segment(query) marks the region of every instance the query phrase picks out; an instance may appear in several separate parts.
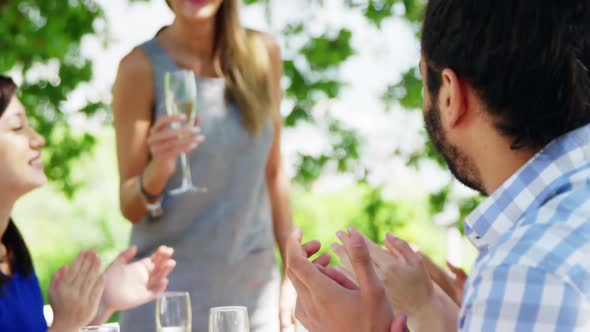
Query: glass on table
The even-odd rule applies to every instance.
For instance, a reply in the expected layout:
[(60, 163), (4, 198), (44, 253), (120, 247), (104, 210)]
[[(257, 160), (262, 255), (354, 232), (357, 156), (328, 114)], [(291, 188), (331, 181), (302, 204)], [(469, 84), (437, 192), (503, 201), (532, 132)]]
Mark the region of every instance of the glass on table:
[(189, 292), (163, 292), (158, 298), (156, 304), (156, 318), (157, 332), (191, 332), (191, 306)]
[(249, 321), (247, 308), (242, 306), (233, 306), (229, 307), (215, 307), (210, 309), (209, 332), (249, 332)]

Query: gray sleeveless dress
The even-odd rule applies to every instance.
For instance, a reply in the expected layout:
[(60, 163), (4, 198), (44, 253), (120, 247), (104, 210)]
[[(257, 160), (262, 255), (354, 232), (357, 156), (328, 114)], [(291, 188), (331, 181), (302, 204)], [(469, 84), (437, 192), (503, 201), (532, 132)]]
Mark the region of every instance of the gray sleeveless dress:
[[(201, 128), (207, 140), (188, 155), (195, 185), (206, 186), (208, 193), (187, 193), (176, 196), (165, 195), (163, 204), (166, 215), (158, 219), (148, 218), (132, 228), (131, 243), (138, 245), (140, 257), (147, 256), (160, 245), (168, 245), (175, 249), (176, 268), (170, 275), (169, 291), (190, 291), (192, 307), (192, 330), (196, 332), (207, 332), (209, 308), (219, 306), (246, 306), (250, 314), (251, 332), (279, 332), (278, 311), (280, 275), (275, 261), (274, 244), (270, 204), (266, 186), (265, 168), (273, 136), (273, 128), (270, 119), (259, 135), (252, 135), (243, 127), (238, 107), (224, 98), (224, 79), (197, 77), (198, 113), (201, 119)], [(155, 86), (155, 104), (154, 115), (156, 119), (166, 114), (164, 105), (163, 76), (166, 71), (178, 69), (175, 63), (155, 38), (139, 46), (151, 61)], [(155, 303), (150, 303), (138, 308), (121, 314), (121, 328), (123, 332), (137, 332), (155, 331)], [(179, 186), (181, 182), (181, 173), (179, 168), (167, 183), (166, 192)]]

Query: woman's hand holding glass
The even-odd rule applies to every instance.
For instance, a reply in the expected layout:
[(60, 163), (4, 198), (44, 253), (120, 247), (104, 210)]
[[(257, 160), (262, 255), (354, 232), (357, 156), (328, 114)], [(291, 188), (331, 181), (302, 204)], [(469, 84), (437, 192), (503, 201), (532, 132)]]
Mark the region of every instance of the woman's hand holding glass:
[(49, 299), (54, 315), (52, 330), (59, 331), (76, 331), (81, 327), (89, 323), (96, 314), (104, 287), (105, 283), (104, 277), (100, 275), (100, 260), (94, 251), (83, 250), (70, 267), (64, 266), (55, 274), (51, 283), (49, 291)]
[(162, 116), (151, 129), (147, 141), (151, 157), (154, 162), (153, 167), (157, 168), (156, 172), (165, 176), (169, 177), (175, 172), (178, 158), (184, 153), (190, 152), (199, 146), (205, 139), (198, 126), (199, 120), (197, 117), (194, 127), (181, 125), (187, 121), (185, 115), (179, 114), (175, 115)]

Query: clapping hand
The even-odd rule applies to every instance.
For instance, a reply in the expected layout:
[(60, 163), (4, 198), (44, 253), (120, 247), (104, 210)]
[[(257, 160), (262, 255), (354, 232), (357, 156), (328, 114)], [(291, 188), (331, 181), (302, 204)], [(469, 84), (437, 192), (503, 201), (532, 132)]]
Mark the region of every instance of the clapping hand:
[(71, 266), (64, 265), (54, 276), (51, 283), (49, 291), (49, 300), (54, 314), (54, 318), (51, 331), (77, 331), (81, 327), (88, 324), (96, 314), (104, 287), (105, 283), (104, 277), (100, 276), (100, 260), (95, 251), (86, 250), (82, 250)]
[(106, 283), (101, 302), (101, 309), (107, 317), (114, 311), (127, 310), (142, 305), (155, 299), (159, 293), (164, 292), (168, 284), (168, 276), (177, 263), (171, 258), (174, 251), (171, 247), (161, 246), (150, 256), (133, 262), (129, 262), (137, 255), (137, 247), (133, 246), (120, 253), (104, 272)]

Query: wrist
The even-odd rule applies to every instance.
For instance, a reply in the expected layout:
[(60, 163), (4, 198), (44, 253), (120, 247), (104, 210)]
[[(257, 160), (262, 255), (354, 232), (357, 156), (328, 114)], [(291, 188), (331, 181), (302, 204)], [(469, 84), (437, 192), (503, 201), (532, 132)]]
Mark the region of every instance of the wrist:
[[(146, 189), (145, 176), (148, 175), (149, 177), (149, 169), (145, 168), (147, 169), (137, 177), (137, 189), (147, 211), (148, 211), (150, 218), (158, 218), (163, 216), (164, 212), (162, 206), (162, 194), (163, 188), (166, 184), (159, 184), (158, 186), (159, 190), (154, 190), (149, 187), (149, 182)], [(159, 194), (155, 194), (156, 191)]]
[(144, 173), (143, 173), (138, 176), (137, 182), (138, 186), (138, 190), (146, 203), (153, 203), (159, 200), (161, 195), (162, 194), (155, 194), (153, 190), (147, 189), (146, 190), (144, 178)]
[(153, 160), (144, 170), (141, 176), (141, 185), (144, 192), (150, 196), (159, 196), (161, 195), (168, 180), (172, 173), (167, 172), (160, 167), (158, 167), (158, 163)]
[(426, 302), (418, 307), (416, 311), (412, 313), (408, 313), (408, 327), (413, 331), (442, 331), (444, 325), (443, 322), (445, 318), (440, 316), (443, 315), (443, 311), (439, 306), (439, 302), (433, 293)]
[(49, 327), (48, 332), (77, 332), (81, 326), (74, 326), (74, 325), (63, 320), (58, 317), (55, 317), (52, 323), (50, 329)]
[(168, 161), (164, 160), (155, 159), (151, 159), (144, 171), (150, 175), (150, 179), (151, 181), (153, 176), (159, 182), (161, 181), (166, 182), (169, 177), (173, 175), (176, 169), (175, 164), (170, 164)]

